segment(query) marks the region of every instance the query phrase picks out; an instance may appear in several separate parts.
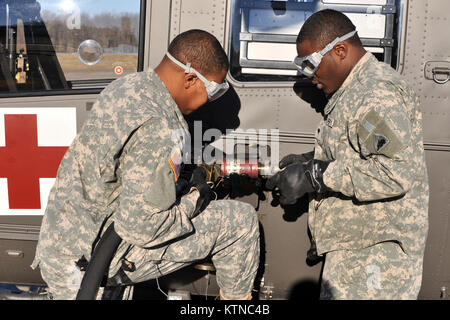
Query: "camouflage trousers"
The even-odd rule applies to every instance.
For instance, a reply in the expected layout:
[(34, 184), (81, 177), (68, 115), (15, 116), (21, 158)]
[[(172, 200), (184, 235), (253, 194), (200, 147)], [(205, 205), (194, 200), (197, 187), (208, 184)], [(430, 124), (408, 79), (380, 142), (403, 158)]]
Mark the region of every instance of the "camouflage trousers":
[[(210, 257), (216, 269), (216, 278), (222, 294), (226, 299), (238, 299), (246, 296), (251, 293), (259, 262), (259, 225), (257, 215), (254, 209), (251, 205), (242, 202), (231, 200), (212, 201), (209, 206), (192, 220), (195, 231), (191, 234), (167, 245), (160, 260), (156, 261), (152, 260), (150, 250), (134, 246), (122, 241), (110, 266), (110, 274), (114, 275), (120, 268), (120, 261), (117, 257), (126, 252), (126, 260), (134, 263), (135, 268), (134, 272), (124, 271), (133, 284), (157, 278), (175, 271), (200, 260)], [(74, 265), (75, 257), (62, 256), (51, 261), (58, 261), (58, 265), (45, 263), (45, 261), (41, 261), (40, 266), (42, 276), (48, 286), (48, 290), (53, 299), (64, 300), (75, 299), (84, 273), (76, 269)], [(125, 298), (131, 298), (132, 291), (126, 289)], [(99, 291), (98, 298), (102, 297)]]
[(320, 296), (321, 300), (417, 300), (422, 280), (423, 257), (408, 256), (396, 242), (385, 242), (360, 250), (341, 250), (327, 253), (323, 270)]

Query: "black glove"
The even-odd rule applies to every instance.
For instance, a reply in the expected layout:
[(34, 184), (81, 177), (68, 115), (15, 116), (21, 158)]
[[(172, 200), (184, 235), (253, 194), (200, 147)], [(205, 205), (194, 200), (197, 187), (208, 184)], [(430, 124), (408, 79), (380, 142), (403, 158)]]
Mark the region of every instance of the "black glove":
[(279, 189), (280, 194), (280, 198), (279, 200), (282, 205), (292, 205), (296, 203), (298, 199), (307, 193), (316, 192), (321, 193), (325, 191), (326, 187), (323, 183), (323, 173), (330, 162), (326, 162), (317, 160), (311, 160), (305, 163), (297, 162), (289, 165), (275, 175), (268, 179), (266, 183), (266, 188), (270, 190)]
[(314, 150), (310, 152), (301, 154), (290, 154), (284, 157), (279, 163), (279, 168), (282, 169), (293, 163), (303, 163), (312, 160), (314, 157)]
[(330, 162), (312, 159), (304, 164), (305, 168), (305, 172), (309, 179), (312, 186), (317, 193), (324, 193), (328, 189), (325, 185), (323, 181), (323, 174), (327, 168)]
[(317, 249), (316, 244), (314, 240), (311, 240), (311, 246), (307, 253), (306, 263), (310, 266), (314, 266), (315, 265), (323, 260), (323, 256), (319, 256), (317, 252)]
[(197, 215), (198, 213), (202, 211), (207, 207), (210, 202), (213, 197), (214, 199), (213, 192), (210, 187), (206, 182), (206, 172), (204, 168), (200, 167), (196, 167), (193, 171), (190, 181), (190, 187), (197, 189), (200, 195), (197, 201), (193, 216)]
[(228, 193), (231, 199), (237, 198), (250, 195), (257, 191), (260, 183), (259, 179), (253, 179), (246, 174), (231, 173), (229, 176), (224, 177), (223, 182), (223, 187)]

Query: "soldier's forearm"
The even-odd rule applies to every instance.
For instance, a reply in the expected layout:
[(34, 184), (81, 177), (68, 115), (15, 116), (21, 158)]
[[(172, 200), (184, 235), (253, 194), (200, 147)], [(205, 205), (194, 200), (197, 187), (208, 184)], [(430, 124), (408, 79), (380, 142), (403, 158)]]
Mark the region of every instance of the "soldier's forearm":
[(361, 159), (350, 159), (346, 161), (336, 161), (331, 163), (324, 174), (324, 182), (326, 186), (336, 192), (339, 192), (349, 197), (354, 197), (359, 201), (374, 201), (392, 198), (406, 193), (410, 187), (410, 179), (407, 178), (410, 176), (410, 166), (406, 167), (405, 163), (392, 160), (381, 160), (372, 158), (367, 160)]
[(181, 212), (185, 214), (190, 218), (192, 218), (194, 214), (196, 206), (197, 201), (200, 195), (199, 191), (194, 189), (187, 194), (182, 197), (181, 198), (180, 203), (178, 206)]

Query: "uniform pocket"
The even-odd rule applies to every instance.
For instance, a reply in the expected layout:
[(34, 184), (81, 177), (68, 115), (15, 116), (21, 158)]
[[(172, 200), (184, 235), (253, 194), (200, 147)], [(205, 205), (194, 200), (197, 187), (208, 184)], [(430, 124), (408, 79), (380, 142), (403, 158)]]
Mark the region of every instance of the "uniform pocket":
[(348, 250), (344, 250), (341, 255), (340, 260), (336, 265), (335, 269), (340, 283), (348, 285), (353, 284), (364, 283), (367, 276), (365, 265), (368, 255), (367, 249), (360, 250), (352, 251)]

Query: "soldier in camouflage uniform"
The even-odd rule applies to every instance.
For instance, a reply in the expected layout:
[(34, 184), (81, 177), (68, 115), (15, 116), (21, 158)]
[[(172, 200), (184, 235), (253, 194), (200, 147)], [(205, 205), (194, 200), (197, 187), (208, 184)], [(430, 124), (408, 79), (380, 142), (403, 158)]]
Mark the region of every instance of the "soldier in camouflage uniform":
[[(39, 266), (52, 299), (75, 299), (84, 273), (76, 263), (84, 260), (89, 261), (95, 243), (113, 221), (115, 230), (122, 240), (109, 268), (109, 279), (119, 272), (134, 283), (156, 278), (211, 256), (216, 270), (221, 296), (225, 299), (250, 299), (259, 260), (259, 233), (257, 216), (253, 206), (237, 201), (212, 201), (202, 212), (198, 213), (198, 201), (202, 196), (200, 191), (193, 187), (184, 196), (176, 196), (176, 185), (180, 172), (183, 145), (179, 133), (189, 130), (182, 114), (188, 114), (216, 96), (210, 96), (201, 77), (222, 85), (228, 68), (227, 56), (217, 40), (211, 34), (198, 30), (191, 30), (180, 35), (169, 45), (169, 53), (156, 69), (133, 74), (114, 81), (101, 93), (80, 133), (76, 137), (61, 163), (55, 184), (50, 194), (42, 225), (33, 268)], [(183, 70), (174, 60), (196, 68)], [(128, 290), (125, 298), (130, 297), (132, 291)]]
[[(331, 10), (324, 10), (313, 15), (305, 23), (298, 37), (297, 46), (299, 57), (295, 62), (301, 72), (313, 78), (313, 83), (331, 97), (324, 110), (324, 118), (317, 129), (314, 157), (311, 161), (304, 155), (290, 155), (281, 160), (280, 167), (285, 169), (268, 181), (269, 188), (278, 187), (281, 194), (280, 203), (285, 204), (295, 203), (305, 192), (310, 194), (310, 203), (308, 224), (318, 256), (326, 255), (322, 276), (321, 299), (417, 299), (421, 285), (424, 249), (428, 230), (428, 180), (424, 154), (422, 130), (422, 115), (417, 96), (404, 79), (389, 66), (378, 61), (372, 54), (365, 51), (351, 21), (344, 14)], [(328, 52), (321, 52), (322, 60), (310, 61), (307, 57), (321, 51), (329, 43)]]

